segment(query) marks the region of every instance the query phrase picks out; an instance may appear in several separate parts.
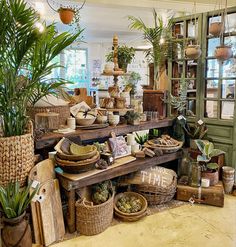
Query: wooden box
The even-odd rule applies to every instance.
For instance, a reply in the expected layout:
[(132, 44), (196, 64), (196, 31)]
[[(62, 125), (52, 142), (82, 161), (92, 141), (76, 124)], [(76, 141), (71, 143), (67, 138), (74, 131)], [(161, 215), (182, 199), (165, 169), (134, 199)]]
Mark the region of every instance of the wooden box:
[(182, 201), (188, 201), (192, 198), (195, 202), (196, 203), (205, 204), (214, 206), (223, 207), (224, 205), (224, 191), (223, 186), (221, 182), (218, 183), (218, 184), (214, 186), (210, 186), (209, 188), (196, 187), (192, 187), (183, 185), (177, 185), (177, 195), (176, 199)]
[(165, 101), (167, 96), (167, 91), (165, 90), (144, 90), (143, 95), (143, 110), (146, 111), (158, 111), (160, 116), (165, 117), (166, 117), (167, 112), (166, 109), (166, 103), (164, 103), (164, 99)]

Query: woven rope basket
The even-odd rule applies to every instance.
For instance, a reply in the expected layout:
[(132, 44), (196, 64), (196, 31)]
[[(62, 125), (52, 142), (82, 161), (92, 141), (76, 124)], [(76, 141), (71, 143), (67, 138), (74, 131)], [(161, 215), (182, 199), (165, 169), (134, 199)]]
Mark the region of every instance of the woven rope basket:
[(101, 204), (97, 205), (92, 205), (92, 203), (91, 202), (87, 202), (86, 199), (80, 200), (76, 202), (76, 230), (81, 234), (91, 236), (89, 235), (94, 235), (102, 232), (107, 229), (110, 225), (112, 221), (113, 217), (113, 210), (114, 192), (113, 195), (105, 202)]
[(32, 135), (32, 128), (29, 133), (20, 136), (4, 137), (0, 137), (0, 186), (6, 186), (10, 182), (19, 181), (21, 186), (24, 186), (26, 183), (27, 177), (30, 171), (34, 164), (34, 143)]
[(48, 111), (49, 110), (51, 112), (59, 113), (59, 125), (66, 125), (67, 123), (67, 118), (71, 117), (70, 116), (70, 109), (69, 105), (64, 105), (66, 106), (56, 106), (38, 107), (28, 107), (27, 110), (27, 114), (33, 121), (34, 123), (35, 119), (35, 115), (38, 113), (43, 113)]

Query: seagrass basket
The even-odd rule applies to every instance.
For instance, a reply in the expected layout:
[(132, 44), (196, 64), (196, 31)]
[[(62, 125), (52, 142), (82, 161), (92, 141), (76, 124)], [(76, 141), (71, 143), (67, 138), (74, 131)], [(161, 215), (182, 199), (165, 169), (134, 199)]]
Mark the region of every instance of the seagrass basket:
[(25, 186), (29, 172), (34, 165), (34, 143), (32, 133), (32, 123), (30, 123), (26, 132), (29, 132), (20, 136), (4, 137), (0, 137), (0, 186), (6, 186), (10, 182), (19, 181), (20, 185)]
[(93, 205), (93, 203), (86, 200), (85, 198), (76, 202), (76, 230), (81, 234), (90, 236), (91, 235), (95, 235), (100, 233), (107, 229), (110, 225), (112, 221), (113, 217), (113, 210), (114, 192), (107, 201), (101, 204), (97, 205)]
[(65, 105), (61, 106), (52, 106), (42, 107), (38, 107), (32, 106), (34, 107), (28, 107), (27, 110), (27, 115), (31, 118), (34, 123), (35, 119), (35, 115), (38, 113), (45, 113), (49, 111), (50, 112), (59, 113), (59, 125), (66, 125), (67, 123), (67, 118), (71, 117), (70, 116), (70, 109), (69, 105)]

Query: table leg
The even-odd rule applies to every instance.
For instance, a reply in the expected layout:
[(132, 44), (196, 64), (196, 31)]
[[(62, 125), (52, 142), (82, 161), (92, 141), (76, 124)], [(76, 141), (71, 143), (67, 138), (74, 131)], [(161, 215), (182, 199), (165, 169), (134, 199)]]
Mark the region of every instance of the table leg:
[(70, 233), (76, 232), (74, 231), (76, 230), (75, 227), (76, 222), (75, 215), (75, 190), (73, 189), (69, 191), (66, 191), (66, 195), (68, 199), (68, 206), (67, 219), (66, 219), (67, 221), (68, 229)]

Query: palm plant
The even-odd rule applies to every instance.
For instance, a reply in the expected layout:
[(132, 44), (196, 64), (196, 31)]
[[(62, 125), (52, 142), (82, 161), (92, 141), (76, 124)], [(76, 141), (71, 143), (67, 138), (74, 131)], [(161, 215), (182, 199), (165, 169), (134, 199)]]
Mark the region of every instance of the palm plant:
[(26, 114), (27, 105), (36, 103), (40, 98), (49, 94), (55, 94), (58, 88), (64, 86), (66, 82), (61, 79), (48, 79), (51, 71), (60, 65), (50, 63), (54, 57), (58, 55), (61, 51), (77, 39), (80, 35), (82, 30), (73, 35), (66, 32), (59, 34), (58, 33), (54, 24), (46, 26), (46, 23), (40, 24), (38, 14), (22, 0), (0, 0), (0, 14), (1, 18), (0, 29), (0, 108), (1, 126), (5, 137), (10, 136), (23, 135), (28, 123), (28, 118)]
[[(161, 74), (165, 68), (165, 64), (167, 59), (172, 56), (174, 45), (174, 40), (172, 34), (172, 26), (173, 22), (171, 17), (165, 26), (163, 19), (157, 16), (155, 9), (153, 11), (154, 27), (149, 27), (145, 24), (141, 18), (137, 18), (133, 16), (129, 16), (128, 18), (131, 22), (130, 27), (131, 29), (135, 29), (143, 32), (143, 36), (144, 40), (146, 40), (152, 45), (152, 49), (147, 52), (147, 56), (153, 61), (154, 65), (155, 80), (155, 84), (156, 84)], [(156, 87), (158, 86), (154, 85)]]

